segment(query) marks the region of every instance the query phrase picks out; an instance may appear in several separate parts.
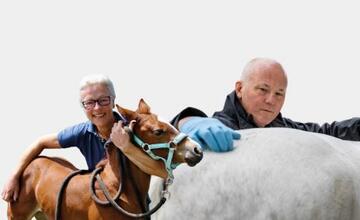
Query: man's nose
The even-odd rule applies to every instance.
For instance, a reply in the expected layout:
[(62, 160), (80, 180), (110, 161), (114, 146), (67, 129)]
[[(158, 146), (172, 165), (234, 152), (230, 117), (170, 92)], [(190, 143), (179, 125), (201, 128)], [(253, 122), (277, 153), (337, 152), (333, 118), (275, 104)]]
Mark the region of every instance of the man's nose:
[(267, 95), (265, 99), (265, 101), (267, 104), (274, 105), (276, 101), (276, 99), (275, 94), (271, 94), (271, 93)]

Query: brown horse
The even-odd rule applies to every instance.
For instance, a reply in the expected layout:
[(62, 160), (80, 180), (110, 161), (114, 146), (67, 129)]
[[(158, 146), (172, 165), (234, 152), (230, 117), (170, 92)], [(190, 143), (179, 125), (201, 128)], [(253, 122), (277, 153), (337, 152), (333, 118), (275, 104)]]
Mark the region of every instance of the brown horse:
[[(49, 219), (54, 219), (57, 200), (57, 195), (60, 189), (60, 186), (67, 175), (77, 169), (72, 164), (62, 159), (40, 156), (31, 162), (24, 172), (20, 180), (21, 188), (18, 200), (9, 204), (8, 209), (8, 218), (14, 220), (25, 220), (29, 219), (37, 213), (36, 216), (40, 216), (39, 211)], [(116, 203), (128, 212), (137, 213), (142, 212), (142, 207), (146, 206), (146, 198), (149, 187), (150, 177), (151, 173), (145, 173), (129, 160), (125, 167), (121, 168), (120, 157), (115, 146), (112, 145), (106, 148), (107, 159), (99, 162), (98, 166), (104, 167), (100, 175), (112, 196), (116, 193), (120, 185), (122, 186), (122, 192)], [(63, 193), (63, 197), (61, 203), (61, 215), (62, 219), (70, 220), (121, 219), (132, 219), (121, 213), (111, 206), (105, 206), (97, 203), (91, 198), (90, 185), (90, 178), (91, 174), (85, 174), (76, 176), (71, 179)], [(141, 99), (138, 108), (135, 112), (117, 106), (119, 112), (130, 121), (135, 120), (133, 128), (134, 133), (147, 144), (164, 143), (171, 143), (179, 133), (175, 128), (168, 123), (159, 121), (156, 115), (151, 113), (148, 105)], [(174, 147), (175, 147), (172, 163), (186, 163), (192, 167), (202, 159), (202, 153), (197, 144), (189, 138), (186, 138)], [(158, 149), (153, 151), (154, 155), (166, 158), (168, 151), (167, 149)], [(97, 181), (95, 187), (95, 193), (102, 201), (105, 197), (100, 189)], [(122, 179), (121, 170), (122, 169), (131, 174), (133, 181), (128, 178)], [(143, 158), (143, 154), (147, 154), (142, 150), (138, 158)]]

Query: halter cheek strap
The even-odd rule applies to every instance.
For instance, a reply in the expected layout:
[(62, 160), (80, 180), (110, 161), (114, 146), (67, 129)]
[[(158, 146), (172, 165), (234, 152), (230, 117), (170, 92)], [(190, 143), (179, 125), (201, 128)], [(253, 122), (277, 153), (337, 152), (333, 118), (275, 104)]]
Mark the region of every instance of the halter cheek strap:
[[(170, 179), (174, 178), (173, 173), (172, 171), (180, 164), (174, 163), (172, 163), (173, 156), (175, 151), (175, 147), (187, 137), (187, 135), (183, 133), (179, 133), (173, 140), (167, 143), (163, 143), (149, 144), (142, 141), (137, 135), (133, 134), (133, 139), (136, 145), (137, 145), (143, 149), (152, 159), (156, 160), (160, 160), (164, 162), (167, 171)], [(153, 153), (154, 152), (152, 151), (158, 149), (168, 149), (168, 155), (166, 159), (162, 157), (158, 156)]]

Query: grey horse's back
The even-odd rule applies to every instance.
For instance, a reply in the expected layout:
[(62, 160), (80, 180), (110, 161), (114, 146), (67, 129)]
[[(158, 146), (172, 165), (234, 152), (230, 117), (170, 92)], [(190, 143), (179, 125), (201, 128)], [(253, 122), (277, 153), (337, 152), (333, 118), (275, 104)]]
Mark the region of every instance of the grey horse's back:
[[(275, 128), (271, 129), (250, 129), (241, 131), (242, 139), (235, 143), (235, 150), (227, 153), (221, 153), (205, 152), (203, 160), (193, 170), (181, 165), (174, 173), (175, 177), (174, 184), (170, 187), (171, 198), (153, 217), (153, 219), (243, 219), (255, 220), (268, 219), (320, 219), (327, 220), (332, 219), (351, 220), (360, 219), (360, 144), (356, 142), (343, 141), (329, 136), (291, 129)], [(161, 182), (158, 178), (152, 182), (151, 197), (155, 201), (161, 186)]]

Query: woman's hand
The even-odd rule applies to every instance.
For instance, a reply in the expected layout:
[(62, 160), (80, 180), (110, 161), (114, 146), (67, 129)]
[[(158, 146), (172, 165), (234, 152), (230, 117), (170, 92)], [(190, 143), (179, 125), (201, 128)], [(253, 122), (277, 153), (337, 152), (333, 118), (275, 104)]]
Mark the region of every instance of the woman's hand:
[(129, 135), (126, 131), (123, 126), (123, 122), (121, 121), (120, 121), (116, 123), (115, 122), (112, 128), (112, 133), (111, 131), (110, 138), (111, 140), (115, 145), (117, 147), (124, 152), (125, 150), (126, 152), (127, 148), (131, 147), (131, 144)]
[(1, 194), (3, 200), (8, 202), (12, 202), (17, 200), (19, 192), (19, 180), (17, 177), (13, 176), (6, 184), (3, 189), (2, 193)]

